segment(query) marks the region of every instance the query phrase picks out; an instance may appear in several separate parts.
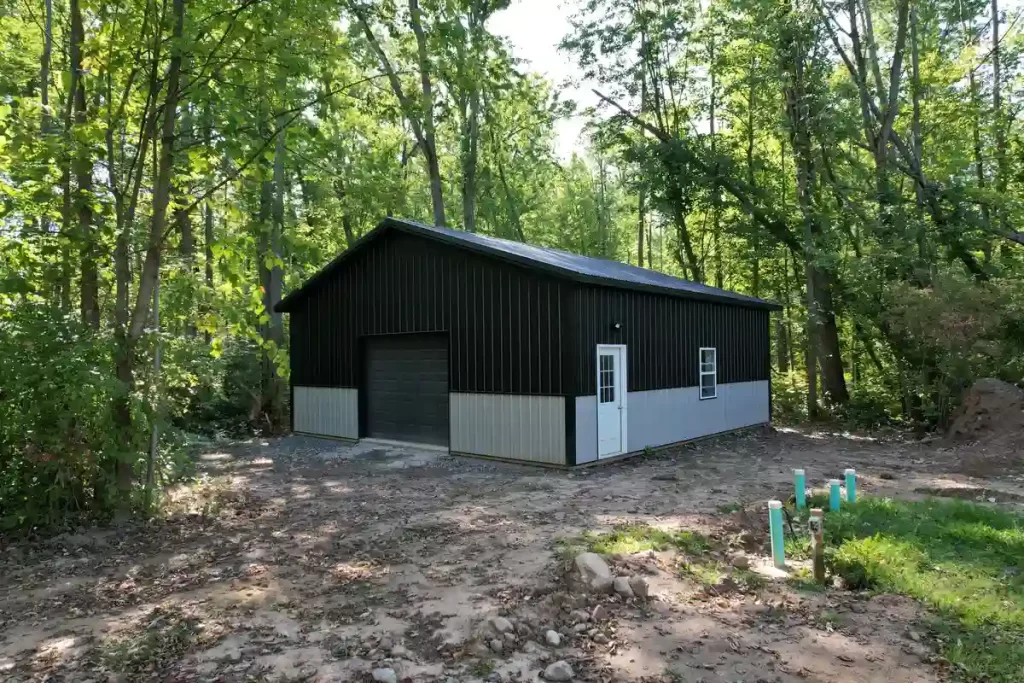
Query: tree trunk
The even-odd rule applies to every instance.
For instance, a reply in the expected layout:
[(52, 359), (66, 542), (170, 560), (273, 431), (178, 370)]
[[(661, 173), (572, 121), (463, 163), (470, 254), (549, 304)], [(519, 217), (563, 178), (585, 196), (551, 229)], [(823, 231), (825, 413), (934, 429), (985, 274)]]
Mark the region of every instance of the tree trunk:
[[(911, 73), (912, 123), (911, 133), (913, 153), (919, 166), (923, 163), (923, 144), (920, 103), (922, 94), (922, 85), (920, 77), (919, 58), (918, 29), (919, 17), (917, 11), (917, 3), (914, 3), (910, 11)], [(926, 227), (923, 219), (924, 209), (923, 187), (918, 183), (914, 183), (916, 206), (917, 225), (915, 235), (919, 264), (924, 265), (930, 260), (927, 255), (926, 234)]]
[[(214, 264), (213, 245), (215, 240), (214, 227), (214, 221), (213, 200), (212, 196), (207, 196), (204, 205), (204, 260), (206, 285), (212, 290), (214, 283)], [(203, 115), (203, 141), (208, 150), (212, 148), (212, 137), (213, 117), (209, 99), (204, 106)]]
[[(175, 153), (174, 148), (178, 101), (180, 93), (181, 52), (185, 10), (185, 0), (172, 0), (173, 32), (171, 38), (171, 52), (165, 80), (166, 93), (162, 109), (161, 143), (152, 193), (152, 210), (145, 258), (142, 267), (136, 299), (129, 321), (126, 302), (122, 318), (115, 330), (115, 369), (124, 395), (114, 405), (114, 420), (117, 427), (121, 455), (115, 468), (121, 506), (129, 503), (134, 474), (133, 443), (133, 427), (129, 400), (134, 388), (134, 369), (136, 348), (144, 333), (160, 272), (161, 258), (171, 192)], [(120, 258), (119, 270), (127, 271), (127, 253)], [(140, 157), (138, 164), (145, 164), (145, 159)]]
[(51, 115), (49, 108), (49, 87), (52, 56), (52, 45), (53, 41), (52, 32), (53, 15), (52, 0), (44, 0), (44, 43), (40, 63), (40, 102), (42, 111), (41, 130), (44, 137), (50, 133)]
[[(284, 347), (283, 315), (273, 309), (282, 297), (281, 241), (283, 232), (285, 180), (284, 166), (286, 153), (283, 122), (279, 121), (273, 168), (273, 181), (264, 180), (261, 187), (260, 210), (261, 249), (259, 268), (265, 312), (269, 319), (260, 327), (263, 343), (261, 357), (261, 401), (259, 417), (267, 420), (272, 431), (277, 431), (284, 425), (283, 384), (276, 358), (276, 352)], [(266, 266), (268, 259), (273, 261), (271, 267)]]
[(644, 251), (646, 196), (646, 187), (641, 179), (638, 196), (638, 229), (637, 233), (638, 263), (638, 267), (644, 267)]
[[(73, 147), (73, 172), (76, 188), (72, 202), (77, 220), (77, 234), (80, 250), (80, 309), (82, 322), (94, 330), (99, 330), (100, 321), (97, 256), (98, 249), (92, 227), (92, 175), (93, 171), (91, 153), (87, 146), (74, 140), (76, 136), (72, 133), (71, 140)], [(87, 124), (87, 100), (82, 62), (83, 58), (84, 28), (79, 0), (70, 0), (69, 10), (71, 15), (70, 52), (71, 85), (69, 95), (72, 99), (74, 128)]]
[[(712, 162), (714, 166), (714, 177), (718, 177), (718, 164), (716, 126), (716, 119), (717, 71), (715, 63), (715, 45), (713, 37), (709, 44), (710, 97), (709, 118), (709, 126)], [(715, 286), (721, 289), (724, 285), (724, 278), (721, 247), (720, 204), (720, 189), (717, 182), (712, 185), (712, 231), (714, 255), (715, 281)]]
[[(1002, 104), (1002, 90), (1001, 41), (999, 33), (999, 17), (998, 0), (991, 0), (992, 46), (993, 92), (993, 135), (995, 147), (996, 167), (995, 186), (996, 192), (1001, 201), (1005, 201), (1009, 173), (1007, 153), (1006, 126)], [(1001, 203), (997, 209), (998, 223), (1001, 233), (1005, 235), (1008, 231), (1006, 208)]]
[(419, 0), (409, 0), (410, 20), (411, 26), (416, 38), (418, 62), (422, 92), (421, 109), (424, 153), (427, 163), (430, 182), (434, 221), (435, 225), (442, 226), (446, 225), (443, 198), (443, 189), (437, 152), (433, 111), (434, 106), (426, 39), (423, 28)]
[[(754, 149), (755, 141), (754, 118), (754, 111), (756, 95), (754, 78), (755, 58), (752, 58), (748, 75), (749, 82), (747, 120), (746, 160), (747, 182), (752, 189), (757, 187), (754, 168)], [(752, 294), (756, 297), (760, 296), (760, 260), (759, 256), (760, 244), (759, 233), (755, 231), (753, 237), (752, 280)]]

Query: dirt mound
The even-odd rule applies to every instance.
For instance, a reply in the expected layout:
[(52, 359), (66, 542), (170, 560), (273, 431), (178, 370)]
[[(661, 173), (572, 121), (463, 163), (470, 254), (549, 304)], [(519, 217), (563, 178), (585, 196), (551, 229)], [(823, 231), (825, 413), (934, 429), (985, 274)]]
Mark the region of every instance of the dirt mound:
[(994, 378), (985, 378), (975, 382), (965, 396), (961, 405), (954, 415), (946, 436), (957, 445), (971, 444), (973, 447), (962, 462), (964, 472), (984, 476), (998, 470), (1019, 465), (1021, 457), (1024, 453), (1024, 391), (1013, 385)]

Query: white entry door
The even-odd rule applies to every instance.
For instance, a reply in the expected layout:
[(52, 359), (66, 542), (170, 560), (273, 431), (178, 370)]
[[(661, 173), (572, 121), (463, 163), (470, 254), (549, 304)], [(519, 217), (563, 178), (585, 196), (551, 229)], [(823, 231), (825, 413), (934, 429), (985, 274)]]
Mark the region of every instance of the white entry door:
[(622, 345), (598, 345), (597, 350), (597, 410), (598, 458), (604, 458), (626, 453), (626, 347)]

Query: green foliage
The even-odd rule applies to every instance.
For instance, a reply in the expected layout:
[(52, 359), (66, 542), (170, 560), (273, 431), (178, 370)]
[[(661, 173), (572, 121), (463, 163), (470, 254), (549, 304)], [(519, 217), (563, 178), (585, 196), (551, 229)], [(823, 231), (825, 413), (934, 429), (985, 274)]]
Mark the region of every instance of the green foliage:
[(953, 664), (955, 676), (962, 680), (1004, 682), (1017, 681), (1024, 666), (1024, 584), (1020, 573), (1024, 563), (1024, 517), (985, 506), (959, 501), (904, 502), (878, 499), (865, 499), (826, 516), (825, 526), (831, 567), (849, 586), (902, 593), (916, 598), (935, 611), (940, 618), (932, 626), (945, 657)]
[(672, 548), (682, 552), (696, 554), (706, 551), (709, 547), (707, 539), (698, 533), (685, 530), (667, 531), (643, 524), (630, 524), (615, 527), (612, 531), (598, 534), (586, 532), (580, 537), (580, 542), (588, 550), (602, 554), (630, 554), (650, 550), (662, 551)]
[(119, 452), (114, 441), (110, 405), (119, 388), (110, 367), (109, 340), (92, 334), (77, 321), (39, 304), (19, 304), (5, 315), (0, 315), (0, 529), (56, 524), (73, 515), (97, 510), (97, 502), (107, 499), (113, 486), (113, 465), (120, 458), (132, 458), (135, 454)]

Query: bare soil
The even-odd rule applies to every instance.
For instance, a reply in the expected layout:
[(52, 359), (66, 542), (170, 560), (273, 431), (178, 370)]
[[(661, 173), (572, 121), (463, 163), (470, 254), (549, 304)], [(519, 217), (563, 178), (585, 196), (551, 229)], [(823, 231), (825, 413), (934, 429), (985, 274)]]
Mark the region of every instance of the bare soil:
[(967, 474), (983, 477), (1010, 469), (1019, 468), (1024, 460), (1024, 390), (1006, 382), (992, 378), (985, 378), (977, 381), (971, 386), (953, 417), (947, 434), (951, 441), (962, 446), (964, 457), (960, 469)]
[[(856, 436), (770, 430), (719, 438), (601, 467), (565, 472), (473, 460), (432, 452), (364, 444), (354, 447), (303, 437), (232, 444), (201, 455), (204, 481), (173, 493), (167, 517), (148, 522), (0, 547), (0, 679), (15, 681), (370, 681), (374, 668), (391, 667), (402, 681), (536, 680), (548, 663), (565, 659), (581, 680), (780, 682), (849, 680), (903, 683), (942, 680), (943, 669), (920, 625), (925, 613), (910, 599), (840, 590), (807, 591), (790, 582), (739, 571), (710, 584), (678, 570), (685, 558), (669, 551), (610, 558), (616, 570), (646, 576), (651, 594), (648, 601), (589, 595), (575, 590), (559, 541), (628, 522), (700, 532), (732, 547), (746, 546), (755, 570), (768, 566), (764, 501), (790, 495), (792, 467), (804, 467), (813, 486), (855, 466), (862, 495), (979, 497), (1015, 509), (1021, 507), (1024, 479), (1008, 475), (975, 480), (959, 472), (963, 454), (936, 440), (924, 443), (885, 442)], [(497, 614), (513, 620), (515, 632), (501, 637), (500, 654), (487, 644), (497, 636), (485, 620)], [(608, 619), (577, 625), (598, 604), (606, 605)], [(559, 648), (545, 644), (549, 628), (563, 635)]]

